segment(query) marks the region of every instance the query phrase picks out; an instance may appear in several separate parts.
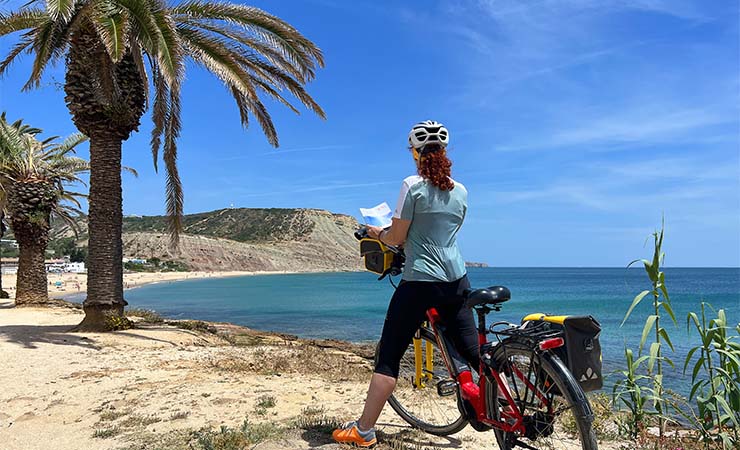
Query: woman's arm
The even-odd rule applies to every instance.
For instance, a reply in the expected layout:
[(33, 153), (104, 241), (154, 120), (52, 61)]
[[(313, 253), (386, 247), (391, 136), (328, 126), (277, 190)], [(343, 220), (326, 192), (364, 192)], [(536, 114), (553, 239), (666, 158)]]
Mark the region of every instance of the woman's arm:
[(380, 240), (387, 245), (396, 246), (402, 245), (406, 240), (411, 222), (411, 220), (408, 220), (393, 218), (392, 223), (390, 228), (386, 230), (380, 227), (368, 226), (367, 228), (369, 237)]

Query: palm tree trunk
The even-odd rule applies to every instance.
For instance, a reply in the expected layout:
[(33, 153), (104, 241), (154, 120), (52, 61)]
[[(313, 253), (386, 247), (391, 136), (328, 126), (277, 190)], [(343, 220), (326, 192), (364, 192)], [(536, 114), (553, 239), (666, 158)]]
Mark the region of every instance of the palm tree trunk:
[(2, 285), (2, 239), (4, 236), (5, 228), (3, 223), (4, 219), (4, 214), (0, 211), (0, 299), (9, 298), (8, 294), (3, 290)]
[(122, 226), (121, 139), (104, 135), (90, 137), (90, 179), (88, 228), (89, 232), (88, 255), (88, 280), (87, 297), (82, 306), (86, 315), (83, 321), (76, 327), (74, 331), (109, 331), (123, 316), (124, 307), (128, 303), (123, 299)]
[[(5, 220), (5, 203), (0, 208), (0, 240), (5, 236), (6, 229)], [(9, 294), (2, 288), (2, 243), (0, 242), (0, 294), (0, 299), (4, 299), (9, 298)]]
[(74, 329), (80, 331), (107, 331), (127, 326), (123, 313), (126, 303), (123, 296), (122, 243), (121, 235), (122, 223), (121, 147), (132, 131), (137, 129), (146, 106), (145, 91), (147, 87), (130, 52), (117, 63), (111, 61), (102, 43), (90, 24), (79, 27), (71, 36), (70, 48), (67, 58), (67, 70), (65, 80), (65, 99), (76, 127), (90, 138), (90, 164), (88, 270), (88, 284), (87, 297), (83, 304), (85, 319)]
[(31, 223), (14, 221), (13, 226), (16, 239), (19, 245), (19, 265), (17, 274), (16, 295), (15, 302), (16, 306), (48, 303), (47, 279), (44, 261), (48, 238), (48, 228), (46, 231), (41, 227)]

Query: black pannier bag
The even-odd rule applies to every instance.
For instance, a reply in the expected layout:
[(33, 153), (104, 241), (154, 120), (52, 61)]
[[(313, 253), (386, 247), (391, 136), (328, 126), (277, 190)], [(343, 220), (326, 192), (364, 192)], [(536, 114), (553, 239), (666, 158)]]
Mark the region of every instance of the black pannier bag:
[(600, 324), (591, 316), (569, 316), (563, 321), (564, 329), (565, 347), (560, 348), (559, 356), (567, 365), (576, 380), (585, 392), (601, 389), (603, 385), (602, 370), (602, 357), (599, 337), (601, 330)]

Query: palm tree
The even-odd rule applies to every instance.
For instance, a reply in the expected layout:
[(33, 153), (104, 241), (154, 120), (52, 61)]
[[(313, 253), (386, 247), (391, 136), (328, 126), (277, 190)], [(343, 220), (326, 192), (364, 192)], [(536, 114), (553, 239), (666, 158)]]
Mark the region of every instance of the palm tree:
[(166, 204), (172, 241), (175, 245), (182, 225), (183, 197), (177, 166), (177, 139), (180, 133), (180, 95), (187, 59), (204, 68), (221, 80), (234, 98), (243, 126), (248, 126), (250, 115), (256, 119), (271, 145), (278, 147), (277, 132), (260, 95), (271, 98), (298, 112), (282, 95), (285, 90), (308, 108), (323, 118), (325, 113), (305, 90), (304, 85), (314, 78), (316, 69), (323, 66), (323, 56), (318, 47), (286, 22), (257, 8), (229, 3), (191, 0), (175, 5), (167, 5), (164, 0), (46, 0), (43, 8), (33, 6), (40, 0), (31, 0), (30, 4), (0, 19), (0, 37), (20, 31), (19, 41), (0, 65), (0, 76), (18, 55), (28, 53), (34, 55), (32, 71), (24, 90), (37, 86), (48, 63), (66, 57), (65, 99), (76, 127), (90, 138), (89, 251), (88, 294), (83, 305), (86, 315), (78, 330), (105, 330), (110, 317), (122, 317), (124, 305), (122, 275), (122, 200), (120, 170), (122, 141), (137, 129), (149, 102), (152, 106), (153, 128), (150, 145), (156, 170), (161, 147), (166, 173)]
[(44, 262), (49, 236), (51, 214), (77, 226), (70, 214), (82, 214), (79, 210), (65, 203), (70, 202), (79, 207), (77, 199), (80, 195), (67, 190), (65, 184), (81, 181), (77, 175), (90, 169), (86, 160), (72, 156), (76, 146), (88, 139), (80, 133), (70, 136), (60, 143), (56, 143), (56, 136), (39, 142), (36, 137), (40, 130), (27, 127), (19, 121), (12, 124), (7, 123), (4, 112), (0, 117), (0, 184), (7, 200), (6, 205), (14, 235), (19, 245), (19, 261), (15, 305), (48, 303), (47, 280)]
[[(6, 212), (6, 197), (4, 191), (0, 190), (0, 241), (1, 241), (5, 234), (7, 230), (5, 222)], [(5, 299), (9, 298), (9, 294), (2, 287), (2, 243), (0, 242), (0, 299)]]

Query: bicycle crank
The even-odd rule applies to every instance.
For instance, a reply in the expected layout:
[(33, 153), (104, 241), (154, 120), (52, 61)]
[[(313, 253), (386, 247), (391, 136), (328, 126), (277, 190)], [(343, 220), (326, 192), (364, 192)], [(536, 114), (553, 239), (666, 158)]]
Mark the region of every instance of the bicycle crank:
[(457, 391), (457, 382), (453, 380), (443, 380), (437, 383), (437, 389), (438, 395), (443, 397), (448, 396), (455, 395)]

